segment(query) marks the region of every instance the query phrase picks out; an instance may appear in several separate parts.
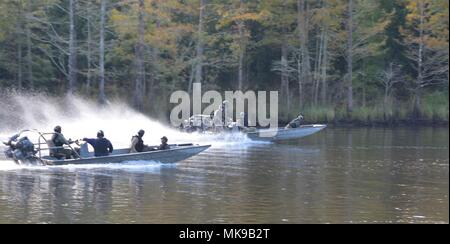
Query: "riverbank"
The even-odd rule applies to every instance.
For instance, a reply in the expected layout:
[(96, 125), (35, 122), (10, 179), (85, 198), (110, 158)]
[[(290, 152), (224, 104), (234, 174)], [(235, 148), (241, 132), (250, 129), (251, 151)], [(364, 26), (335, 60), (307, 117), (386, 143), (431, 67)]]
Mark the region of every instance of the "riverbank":
[[(311, 106), (300, 111), (304, 117), (304, 123), (310, 124), (315, 123), (332, 124), (338, 126), (449, 126), (449, 113), (448, 100), (444, 103), (435, 105), (431, 104), (427, 104), (422, 107), (421, 116), (415, 116), (411, 107), (400, 105), (394, 108), (384, 109), (383, 106), (371, 107), (363, 107), (355, 108), (351, 115), (348, 114), (345, 108), (339, 108), (319, 106), (315, 107)], [(299, 111), (291, 111), (289, 118), (292, 118), (298, 115)], [(280, 123), (285, 124), (289, 122), (285, 119), (280, 119)]]

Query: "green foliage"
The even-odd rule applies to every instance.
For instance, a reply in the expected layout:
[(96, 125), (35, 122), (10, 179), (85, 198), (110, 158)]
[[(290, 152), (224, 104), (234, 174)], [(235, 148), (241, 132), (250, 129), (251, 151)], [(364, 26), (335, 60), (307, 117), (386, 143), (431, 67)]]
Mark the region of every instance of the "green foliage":
[[(146, 112), (152, 115), (159, 116), (167, 114), (170, 92), (181, 89), (186, 90), (194, 75), (193, 68), (198, 63), (196, 46), (200, 40), (204, 43), (203, 72), (204, 89), (230, 90), (236, 88), (239, 66), (244, 77), (244, 89), (259, 90), (280, 90), (280, 71), (273, 68), (281, 59), (281, 45), (288, 45), (290, 117), (302, 110), (308, 123), (354, 122), (363, 124), (392, 123), (411, 119), (414, 92), (411, 88), (418, 74), (406, 46), (411, 43), (417, 43), (418, 12), (417, 3), (426, 2), (425, 41), (427, 49), (437, 51), (448, 50), (448, 1), (444, 0), (355, 0), (353, 53), (355, 109), (350, 118), (345, 107), (346, 91), (347, 9), (348, 0), (305, 1), (291, 0), (206, 0), (203, 31), (199, 34), (199, 14), (200, 0), (144, 0), (145, 7), (144, 20), (145, 24), (144, 37), (145, 51), (143, 55), (146, 73), (145, 104)], [(56, 93), (66, 90), (68, 57), (68, 0), (42, 0), (36, 1), (8, 0), (0, 2), (0, 88), (31, 89), (30, 74), (35, 89)], [(131, 102), (136, 78), (136, 47), (138, 40), (138, 1), (118, 0), (108, 0), (106, 35), (106, 93), (109, 98), (118, 97)], [(84, 1), (78, 0), (76, 15), (78, 92), (95, 99), (98, 93), (99, 39), (99, 1)], [(448, 91), (448, 76), (446, 81), (423, 89), (422, 108), (424, 121), (448, 121)], [(297, 107), (300, 71), (299, 64), (300, 35), (298, 5), (301, 1), (308, 5), (307, 46), (311, 61), (312, 82), (303, 84), (303, 107)], [(390, 90), (390, 103), (384, 108), (384, 88), (379, 81), (379, 76), (392, 61), (402, 67), (399, 75), (405, 82), (396, 83)], [(315, 85), (320, 98), (325, 89), (324, 98), (313, 102)], [(88, 44), (88, 29), (91, 40)], [(21, 79), (23, 87), (18, 87)]]
[(436, 122), (443, 121), (449, 121), (449, 103), (448, 90), (445, 92), (435, 92), (428, 94), (424, 97), (423, 108), (424, 113), (424, 117), (429, 120), (438, 121)]

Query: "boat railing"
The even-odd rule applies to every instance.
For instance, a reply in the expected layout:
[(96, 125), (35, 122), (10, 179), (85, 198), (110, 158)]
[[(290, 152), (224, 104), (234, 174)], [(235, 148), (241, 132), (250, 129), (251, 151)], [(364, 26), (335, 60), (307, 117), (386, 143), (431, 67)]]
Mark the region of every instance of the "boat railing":
[[(77, 157), (81, 158), (81, 157), (77, 151), (69, 144), (70, 145), (58, 146), (49, 146), (48, 142), (50, 141), (45, 137), (56, 135), (55, 134), (57, 133), (52, 132), (48, 133), (44, 133), (37, 130), (26, 130), (19, 133), (28, 132), (34, 132), (38, 134), (38, 142), (34, 144), (39, 155), (39, 158), (42, 158), (42, 151), (48, 151), (50, 156), (50, 151), (56, 149), (62, 149), (67, 148), (71, 150)], [(43, 147), (40, 145), (47, 145), (47, 147)]]

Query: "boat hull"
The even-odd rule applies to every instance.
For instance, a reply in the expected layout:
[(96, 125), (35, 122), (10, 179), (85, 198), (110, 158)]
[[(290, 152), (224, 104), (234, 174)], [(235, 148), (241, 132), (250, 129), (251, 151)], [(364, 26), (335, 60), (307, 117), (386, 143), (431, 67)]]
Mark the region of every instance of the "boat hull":
[(270, 129), (266, 129), (258, 130), (254, 132), (247, 133), (247, 135), (251, 140), (260, 141), (277, 141), (290, 140), (299, 139), (316, 133), (326, 128), (326, 125), (305, 125), (298, 128), (285, 129), (285, 128)]
[(210, 147), (210, 145), (203, 146), (191, 146), (159, 151), (153, 151), (140, 153), (122, 154), (111, 155), (103, 157), (93, 157), (80, 159), (60, 160), (54, 160), (42, 159), (42, 163), (49, 166), (66, 165), (98, 164), (109, 164), (122, 163), (128, 161), (154, 161), (162, 163), (175, 163), (186, 159), (196, 155), (204, 151)]

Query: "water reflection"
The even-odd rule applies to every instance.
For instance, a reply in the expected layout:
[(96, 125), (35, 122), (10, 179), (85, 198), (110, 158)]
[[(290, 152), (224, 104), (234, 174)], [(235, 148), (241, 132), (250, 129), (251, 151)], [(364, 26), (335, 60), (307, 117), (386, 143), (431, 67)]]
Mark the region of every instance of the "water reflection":
[(194, 158), (175, 165), (166, 165), (132, 162), (124, 165), (44, 168), (20, 168), (12, 170), (0, 171), (0, 223), (227, 223), (431, 223), (448, 222), (449, 163), (448, 144), (448, 129), (437, 128), (409, 129), (328, 129), (315, 136), (303, 140), (278, 144), (226, 144), (213, 148)]

